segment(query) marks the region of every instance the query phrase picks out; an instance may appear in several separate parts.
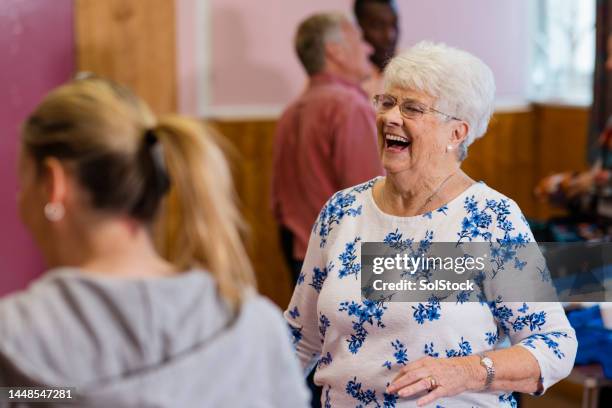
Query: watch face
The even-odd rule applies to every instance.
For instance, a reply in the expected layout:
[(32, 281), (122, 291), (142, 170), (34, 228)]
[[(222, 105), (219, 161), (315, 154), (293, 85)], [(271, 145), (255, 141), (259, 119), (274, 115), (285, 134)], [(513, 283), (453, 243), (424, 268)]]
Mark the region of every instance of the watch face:
[(484, 366), (488, 368), (489, 368), (493, 367), (493, 363), (491, 359), (488, 357), (483, 357), (481, 361)]

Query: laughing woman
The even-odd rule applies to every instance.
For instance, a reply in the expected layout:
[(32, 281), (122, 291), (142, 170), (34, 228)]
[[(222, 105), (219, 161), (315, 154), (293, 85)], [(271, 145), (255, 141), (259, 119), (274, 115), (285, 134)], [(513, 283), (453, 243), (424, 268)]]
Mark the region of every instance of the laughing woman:
[[(483, 62), (468, 53), (439, 44), (421, 43), (391, 61), (385, 72), (385, 93), (375, 97), (382, 162), (388, 175), (336, 193), (323, 208), (312, 232), (302, 273), (285, 316), (292, 329), (296, 350), (305, 368), (317, 364), (315, 383), (323, 387), (322, 404), (327, 407), (375, 406), (380, 407), (409, 407), (426, 405), (495, 407), (514, 405), (511, 391), (538, 394), (569, 374), (572, 367), (577, 345), (574, 333), (559, 303), (512, 303), (504, 301), (503, 290), (491, 273), (484, 275), (485, 301), (474, 301), (407, 303), (362, 301), (360, 282), (360, 242), (399, 240), (403, 242), (532, 242), (533, 236), (516, 203), (483, 183), (474, 182), (460, 169), (469, 145), (485, 133), (493, 108), (495, 84), (491, 71)], [(517, 270), (507, 267), (506, 276)], [(501, 347), (508, 340), (511, 347)]]

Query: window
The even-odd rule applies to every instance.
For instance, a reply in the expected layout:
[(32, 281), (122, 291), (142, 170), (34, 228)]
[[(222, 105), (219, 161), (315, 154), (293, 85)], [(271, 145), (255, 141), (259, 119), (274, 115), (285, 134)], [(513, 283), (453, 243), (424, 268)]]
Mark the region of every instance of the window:
[(596, 0), (536, 0), (532, 2), (533, 10), (531, 52), (530, 82), (529, 95), (531, 99), (540, 100), (554, 100), (562, 102), (590, 105), (592, 98), (592, 81), (595, 58), (595, 28)]

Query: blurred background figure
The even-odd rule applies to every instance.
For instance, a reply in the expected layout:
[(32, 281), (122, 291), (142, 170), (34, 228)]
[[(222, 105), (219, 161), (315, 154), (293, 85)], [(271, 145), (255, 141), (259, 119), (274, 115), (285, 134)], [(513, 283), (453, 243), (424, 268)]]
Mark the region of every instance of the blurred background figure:
[[(21, 218), (33, 236), (51, 270), (27, 289), (0, 300), (0, 386), (75, 386), (79, 406), (148, 406), (171, 407), (238, 406), (254, 405), (276, 407), (307, 406), (308, 396), (277, 308), (256, 294), (254, 275), (241, 240), (241, 218), (234, 202), (232, 179), (222, 151), (209, 131), (197, 122), (171, 115), (158, 121), (143, 101), (122, 85), (99, 78), (92, 77), (71, 81), (48, 94), (24, 123), (19, 166)], [(238, 369), (248, 362), (248, 370)]]
[(362, 31), (364, 40), (373, 47), (373, 52), (370, 56), (371, 65), (371, 76), (362, 84), (368, 95), (373, 96), (383, 92), (382, 72), (389, 61), (395, 54), (399, 36), (399, 31), (398, 10), (395, 0), (355, 0), (354, 7), (354, 14)]
[(274, 215), (281, 228), (282, 247), (293, 274), (294, 283), (298, 280), (312, 226), (322, 206), (333, 193), (347, 187), (370, 179), (383, 173), (377, 150), (375, 114), (372, 106), (359, 84), (368, 75), (367, 46), (363, 43), (355, 26), (343, 14), (323, 13), (313, 15), (301, 23), (295, 36), (295, 50), (309, 77), (309, 83), (305, 92), (285, 110), (277, 124), (274, 146), (272, 200)]
[[(551, 175), (541, 180), (535, 188), (535, 194), (541, 200), (566, 209), (570, 215), (550, 220), (541, 239), (547, 241), (609, 240), (612, 236), (612, 117), (606, 121), (606, 126), (597, 139), (598, 153), (593, 165), (587, 170), (581, 172), (572, 170)], [(607, 72), (612, 72), (612, 33), (607, 38), (607, 57), (603, 66)]]

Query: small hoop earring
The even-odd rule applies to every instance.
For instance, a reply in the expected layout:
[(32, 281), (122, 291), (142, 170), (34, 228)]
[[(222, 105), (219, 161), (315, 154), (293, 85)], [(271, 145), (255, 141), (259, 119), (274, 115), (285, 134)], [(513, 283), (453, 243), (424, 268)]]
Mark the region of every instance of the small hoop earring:
[(45, 216), (48, 220), (52, 222), (56, 222), (60, 220), (64, 217), (65, 213), (65, 207), (60, 203), (54, 203), (48, 202), (44, 207), (44, 212)]
[(454, 149), (453, 145), (450, 144), (446, 146), (446, 151), (447, 153), (453, 150)]

